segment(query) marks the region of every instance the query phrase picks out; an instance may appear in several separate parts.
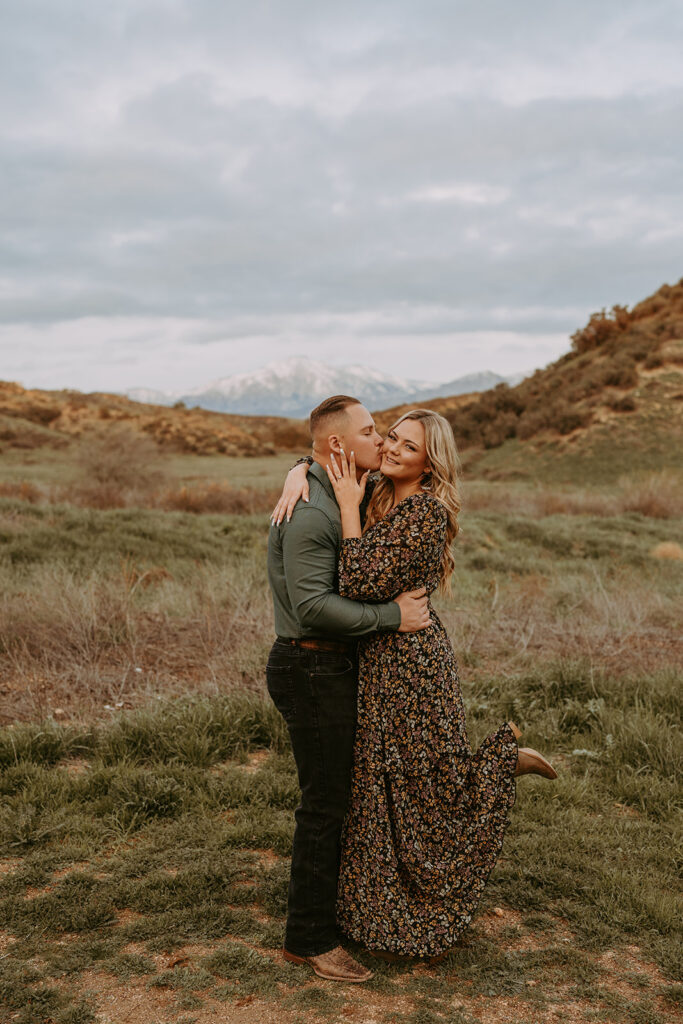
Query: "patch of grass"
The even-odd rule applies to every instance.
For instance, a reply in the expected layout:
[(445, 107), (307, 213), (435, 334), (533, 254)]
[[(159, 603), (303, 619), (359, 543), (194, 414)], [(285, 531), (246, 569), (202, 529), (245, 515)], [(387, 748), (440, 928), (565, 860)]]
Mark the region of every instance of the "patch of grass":
[(68, 932), (87, 932), (99, 929), (115, 920), (116, 909), (110, 894), (88, 873), (75, 873), (63, 880), (50, 891), (38, 894), (29, 900), (11, 896), (2, 901), (3, 916), (7, 926), (17, 935), (29, 935), (38, 930), (51, 935)]
[(307, 974), (305, 970), (280, 959), (274, 960), (238, 943), (230, 942), (222, 945), (211, 955), (203, 959), (202, 963), (206, 971), (224, 980), (224, 984), (218, 986), (214, 994), (217, 998), (226, 999), (239, 998), (248, 995), (271, 996), (278, 993), (280, 984), (293, 984), (301, 981)]
[(330, 986), (324, 987), (314, 984), (305, 986), (282, 997), (281, 1003), (284, 1008), (298, 1010), (311, 1011), (327, 1021), (334, 1019), (331, 1015), (339, 1013), (344, 1005), (344, 998), (336, 992), (330, 990)]
[(150, 987), (167, 988), (192, 992), (212, 989), (214, 985), (214, 976), (206, 970), (183, 967), (176, 967), (172, 969), (163, 971), (148, 983)]
[(134, 976), (138, 976), (156, 973), (156, 967), (153, 961), (148, 957), (135, 953), (120, 953), (107, 961), (107, 970), (119, 978), (126, 980)]
[(657, 995), (658, 994), (666, 1001), (672, 1005), (678, 1007), (683, 1006), (683, 983), (676, 983), (678, 984), (662, 986), (658, 989)]
[[(39, 956), (51, 978), (68, 977), (96, 967), (104, 966), (112, 973), (122, 976), (128, 976), (120, 973), (128, 959), (127, 955), (119, 952), (124, 941), (120, 935), (72, 936), (60, 937), (55, 941), (46, 941), (46, 932), (41, 930), (28, 935), (23, 946), (24, 953), (28, 956), (32, 954)], [(130, 974), (140, 973), (132, 969), (134, 958), (130, 958)]]
[[(232, 693), (219, 698), (161, 702), (155, 707), (120, 716), (110, 728), (81, 730), (49, 723), (40, 725), (24, 724), (0, 731), (0, 766), (10, 769), (0, 780), (3, 794), (24, 788), (33, 765), (52, 766), (71, 756), (97, 757), (102, 766), (117, 765), (116, 779), (121, 780), (121, 764), (144, 764), (155, 760), (203, 768), (231, 757), (238, 757), (247, 751), (270, 746), (276, 751), (284, 750), (286, 733), (277, 712), (271, 703), (259, 696), (246, 693)], [(137, 801), (155, 800), (153, 795), (138, 794)], [(291, 787), (285, 791), (285, 804), (292, 800)], [(64, 786), (68, 784), (67, 772), (58, 775)], [(275, 784), (275, 775), (270, 775), (271, 784)], [(168, 804), (168, 795), (161, 800)]]
[[(308, 973), (242, 945), (237, 939), (276, 951), (282, 942), (296, 783), (292, 757), (278, 753), (280, 741), (264, 701), (232, 696), (164, 704), (88, 731), (51, 726), (49, 743), (33, 742), (33, 727), (23, 726), (21, 745), (2, 773), (4, 801), (0, 840), (17, 863), (2, 876), (0, 912), (28, 961), (40, 944), (45, 987), (96, 966), (122, 978), (148, 972), (151, 983), (189, 993), (205, 991), (208, 971), (217, 997), (232, 999), (249, 994), (278, 999), (282, 988), (298, 984)], [(623, 679), (575, 660), (541, 666), (514, 681), (489, 679), (471, 684), (472, 730), (485, 732), (510, 710), (527, 722), (529, 741), (564, 760), (559, 780), (551, 787), (536, 779), (522, 780), (504, 852), (487, 887), (486, 901), (519, 909), (523, 924), (507, 925), (496, 941), (482, 938), (474, 927), (467, 940), (432, 977), (418, 975), (401, 989), (424, 1001), (413, 1013), (439, 1015), (450, 990), (462, 997), (516, 998), (540, 1007), (553, 987), (568, 983), (601, 1001), (605, 975), (595, 966), (594, 951), (643, 941), (664, 972), (675, 975), (681, 914), (674, 901), (676, 867), (671, 856), (674, 754), (647, 723), (674, 723), (673, 675), (659, 672), (624, 685)], [(148, 953), (171, 952), (190, 942), (222, 942), (214, 955), (157, 976), (149, 956), (122, 952), (129, 942), (143, 943)], [(404, 968), (376, 963), (368, 990), (395, 996)], [(173, 753), (175, 739), (193, 728), (205, 738), (202, 756)], [(546, 945), (541, 950), (506, 950), (504, 942), (531, 933)], [(276, 749), (254, 769), (243, 762), (248, 747), (257, 749), (270, 740)], [(558, 943), (555, 929), (558, 915), (574, 935), (574, 946)], [(74, 774), (62, 758), (77, 748), (81, 766)], [(579, 744), (598, 756), (586, 758), (572, 754)], [(32, 823), (19, 833), (20, 808)], [(631, 1015), (657, 1012), (640, 1003)]]
[(200, 1009), (203, 1005), (203, 1000), (193, 993), (189, 992), (181, 992), (176, 1001), (176, 1004), (179, 1009)]
[(461, 1009), (454, 1009), (450, 1007), (438, 1005), (422, 1000), (418, 1000), (418, 1004), (413, 1010), (406, 1012), (388, 1012), (382, 1020), (387, 1024), (475, 1024), (476, 1019), (469, 1013)]
[(49, 1020), (51, 1024), (89, 1024), (96, 1019), (92, 1005), (87, 1000), (66, 994), (58, 988), (45, 983), (39, 971), (27, 965), (5, 958), (0, 963), (0, 1005), (12, 1014), (10, 1019), (18, 1024), (42, 1024)]

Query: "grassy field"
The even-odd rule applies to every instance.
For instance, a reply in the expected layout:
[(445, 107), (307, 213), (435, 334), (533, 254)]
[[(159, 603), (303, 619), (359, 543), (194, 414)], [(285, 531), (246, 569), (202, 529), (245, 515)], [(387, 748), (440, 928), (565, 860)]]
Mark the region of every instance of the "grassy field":
[[(291, 453), (283, 453), (245, 458), (222, 455), (201, 455), (173, 453), (157, 459), (156, 468), (162, 468), (164, 479), (178, 486), (196, 483), (226, 483), (235, 488), (254, 487), (260, 489), (271, 489), (281, 484), (284, 476), (297, 457)], [(19, 449), (6, 449), (0, 459), (0, 482), (15, 483), (25, 482), (46, 488), (77, 484), (82, 479), (82, 468), (79, 462), (79, 447), (75, 444), (70, 447), (48, 451), (41, 449), (30, 451)]]
[[(347, 1021), (405, 1024), (584, 1021), (666, 1024), (680, 1017), (680, 687), (681, 669), (679, 596), (683, 569), (679, 479), (670, 472), (622, 479), (618, 486), (472, 481), (467, 488), (453, 595), (437, 602), (459, 658), (471, 740), (476, 743), (510, 716), (524, 729), (524, 742), (545, 751), (561, 773), (556, 783), (521, 779), (511, 827), (479, 913), (458, 950), (440, 967), (379, 965), (368, 987), (326, 985), (277, 957), (282, 938), (296, 780), (283, 725), (264, 694), (263, 668), (273, 632), (265, 573), (267, 515), (196, 514), (153, 507), (93, 508), (61, 502), (46, 492), (79, 469), (32, 451), (3, 460), (0, 482), (37, 487), (32, 499), (0, 498), (0, 1020), (23, 1024), (88, 1022)], [(164, 465), (165, 487), (206, 486), (227, 479), (232, 487), (267, 496), (292, 458), (288, 455), (262, 459), (176, 457)]]
[[(562, 774), (556, 785), (522, 779), (506, 845), (475, 923), (459, 948), (439, 968), (380, 966), (364, 991), (315, 983), (305, 972), (280, 961), (293, 809), (298, 798), (295, 777), (281, 723), (266, 700), (238, 694), (168, 703), (97, 726), (17, 726), (0, 735), (2, 778), (0, 918), (3, 924), (0, 993), (11, 1021), (159, 1020), (230, 1020), (229, 1011), (254, 1004), (262, 1020), (373, 1020), (387, 1022), (591, 1020), (666, 1022), (673, 1019), (680, 994), (680, 906), (675, 901), (676, 866), (672, 853), (675, 807), (674, 775), (680, 755), (669, 735), (676, 710), (672, 677), (663, 671), (631, 682), (593, 671), (586, 665), (560, 662), (536, 673), (467, 690), (471, 726), (479, 736), (506, 715), (513, 700), (530, 738), (552, 754)], [(112, 996), (121, 1014), (107, 1010)]]

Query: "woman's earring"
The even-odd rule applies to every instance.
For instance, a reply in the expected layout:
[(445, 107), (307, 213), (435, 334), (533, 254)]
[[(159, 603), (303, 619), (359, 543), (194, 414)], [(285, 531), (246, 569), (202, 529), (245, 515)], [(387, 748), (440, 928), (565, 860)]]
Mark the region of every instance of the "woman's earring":
[(427, 490), (431, 490), (432, 484), (432, 476), (431, 471), (426, 471), (421, 478), (421, 485), (422, 489)]

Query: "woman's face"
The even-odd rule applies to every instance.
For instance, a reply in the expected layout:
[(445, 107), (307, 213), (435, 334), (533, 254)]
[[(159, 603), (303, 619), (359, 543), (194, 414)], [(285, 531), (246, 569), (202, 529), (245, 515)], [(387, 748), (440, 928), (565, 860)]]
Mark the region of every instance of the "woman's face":
[(384, 442), (380, 469), (383, 475), (395, 482), (407, 484), (417, 482), (429, 468), (426, 452), (425, 433), (423, 424), (419, 421), (406, 419), (390, 430)]

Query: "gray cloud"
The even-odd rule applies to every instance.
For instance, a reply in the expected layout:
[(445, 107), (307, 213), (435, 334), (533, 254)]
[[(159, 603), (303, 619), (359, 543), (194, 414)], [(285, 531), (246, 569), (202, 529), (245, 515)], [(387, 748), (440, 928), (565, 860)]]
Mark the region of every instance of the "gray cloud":
[[(576, 328), (592, 309), (614, 302), (635, 302), (664, 281), (680, 277), (683, 206), (680, 184), (683, 66), (680, 61), (683, 9), (672, 2), (558, 3), (416, 3), (243, 5), (205, 0), (124, 0), (105, 9), (82, 0), (42, 1), (11, 11), (3, 38), (0, 158), (3, 167), (0, 311), (5, 377), (12, 371), (11, 343), (32, 325), (88, 322), (114, 356), (117, 342), (105, 325), (117, 318), (139, 339), (130, 350), (130, 383), (156, 383), (136, 378), (161, 331), (173, 332), (179, 374), (187, 352), (220, 348), (224, 361), (245, 359), (232, 347), (251, 337), (259, 359), (296, 343), (299, 351), (319, 350), (325, 328), (340, 342), (379, 352), (387, 339), (432, 338), (437, 347), (474, 331), (487, 332), (480, 369), (495, 350), (495, 331), (529, 336), (520, 353)], [(92, 340), (93, 372), (106, 377), (100, 342)], [(407, 346), (398, 372), (420, 374)]]

